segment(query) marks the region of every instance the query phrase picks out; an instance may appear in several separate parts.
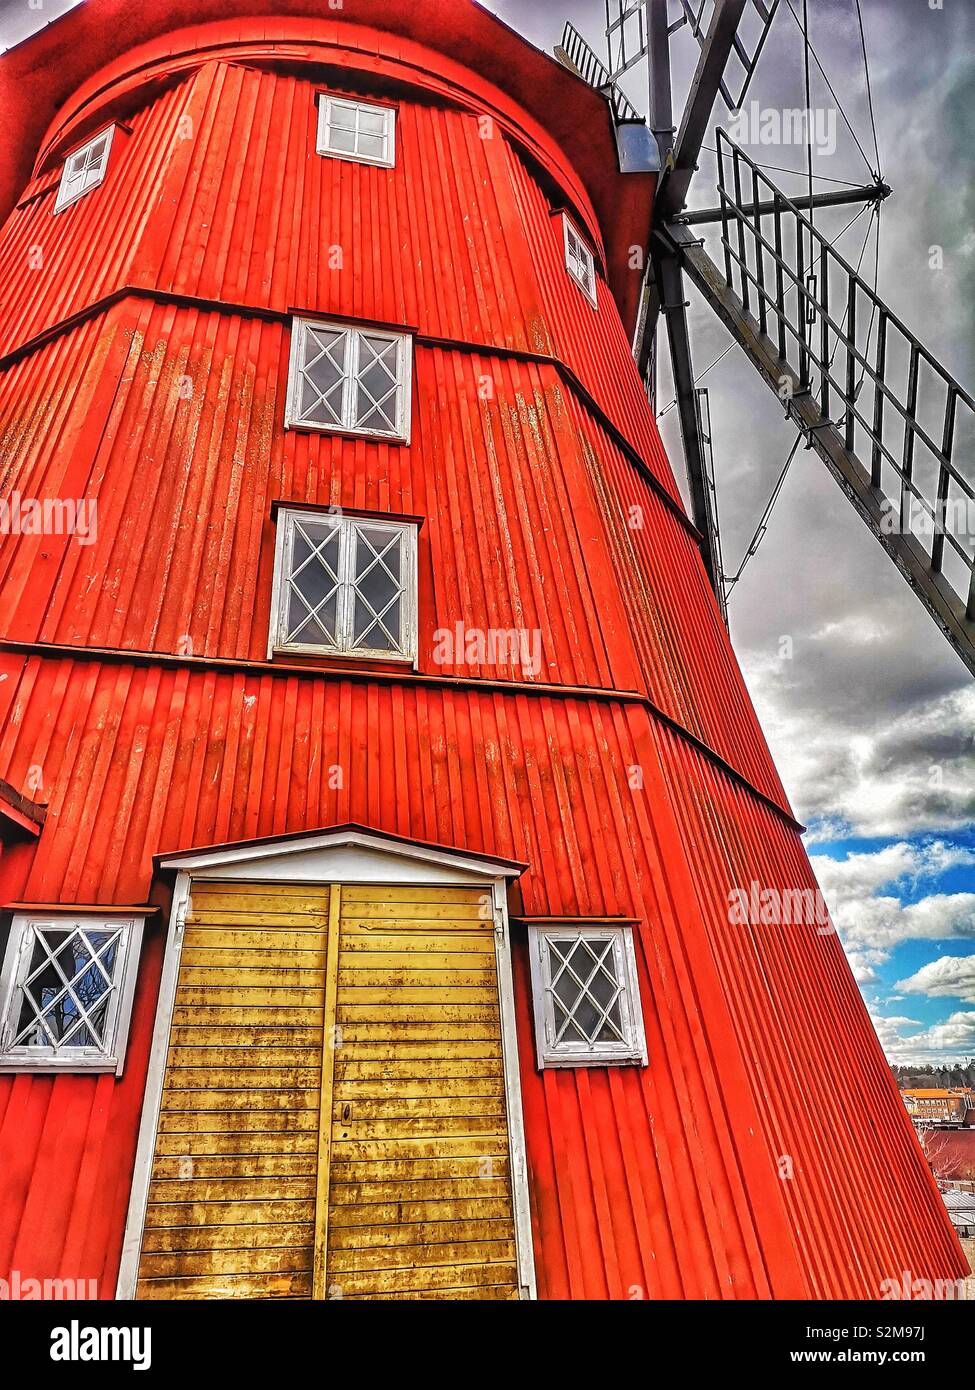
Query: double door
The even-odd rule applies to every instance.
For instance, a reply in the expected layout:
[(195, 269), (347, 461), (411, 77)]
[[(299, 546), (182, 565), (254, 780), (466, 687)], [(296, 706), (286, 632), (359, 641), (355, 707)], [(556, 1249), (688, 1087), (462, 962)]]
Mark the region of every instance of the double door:
[(519, 1296), (493, 913), (478, 888), (198, 883), (194, 882), (182, 946), (139, 1262), (137, 1298), (507, 1299)]

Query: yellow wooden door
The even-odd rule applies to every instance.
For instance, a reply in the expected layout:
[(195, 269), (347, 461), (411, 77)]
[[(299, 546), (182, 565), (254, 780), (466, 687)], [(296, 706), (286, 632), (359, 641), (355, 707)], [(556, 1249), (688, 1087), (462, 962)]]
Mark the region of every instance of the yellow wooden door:
[(515, 1298), (518, 1292), (493, 914), (477, 888), (343, 887), (342, 891), (327, 1239), (327, 1293), (330, 1297), (417, 1299)]
[(183, 944), (144, 1228), (137, 1298), (311, 1297), (314, 1249), (329, 889), (272, 885), (194, 884)]
[(477, 888), (305, 887), (194, 883), (186, 925), (150, 1184), (137, 1292), (139, 1298), (515, 1298), (518, 1287), (493, 916)]

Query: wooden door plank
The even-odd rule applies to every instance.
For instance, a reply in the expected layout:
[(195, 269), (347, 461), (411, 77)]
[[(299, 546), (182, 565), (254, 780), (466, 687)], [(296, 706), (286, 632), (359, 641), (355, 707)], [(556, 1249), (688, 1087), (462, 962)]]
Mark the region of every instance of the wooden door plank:
[(342, 888), (333, 885), (330, 891), (329, 906), (329, 923), (323, 1019), (319, 1121), (317, 1204), (315, 1219), (312, 1297), (317, 1300), (325, 1298), (327, 1278), (327, 1252), (332, 1133), (332, 1114), (335, 1059), (338, 1036), (336, 1028), (337, 1008), (338, 962), (340, 935)]
[(233, 1298), (259, 1299), (282, 1298), (308, 1299), (311, 1281), (308, 1273), (259, 1275), (247, 1273), (239, 1276), (224, 1274), (214, 1277), (175, 1279), (139, 1279), (137, 1297), (141, 1300), (205, 1300)]

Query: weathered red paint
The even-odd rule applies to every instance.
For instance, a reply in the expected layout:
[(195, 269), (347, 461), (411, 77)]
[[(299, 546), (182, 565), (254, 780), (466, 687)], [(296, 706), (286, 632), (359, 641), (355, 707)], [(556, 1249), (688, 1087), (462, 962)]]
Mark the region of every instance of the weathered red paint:
[[(0, 238), (0, 441), (3, 493), (98, 499), (97, 538), (7, 537), (1, 553), (0, 778), (49, 807), (40, 842), (18, 843), (0, 860), (2, 901), (167, 905), (151, 861), (160, 852), (351, 822), (527, 862), (511, 906), (516, 914), (635, 918), (650, 1067), (536, 1072), (524, 943), (515, 939), (515, 967), (539, 1291), (546, 1298), (879, 1297), (883, 1279), (960, 1275), (963, 1260), (836, 937), (810, 929), (728, 925), (732, 887), (814, 887), (811, 870), (720, 620), (627, 344), (640, 280), (625, 252), (646, 240), (649, 181), (618, 176), (602, 101), (467, 0), (396, 6), (359, 0), (352, 18), (320, 18), (320, 4), (240, 4), (235, 22), (214, 23), (220, 4), (165, 0), (137, 8), (92, 0), (0, 60), (9, 216)], [(117, 1271), (161, 958), (161, 930), (148, 927), (124, 1078), (0, 1077), (0, 1272), (95, 1279), (110, 1298)], [(419, 673), (265, 661), (276, 500), (421, 515)], [(290, 314), (305, 311), (404, 326), (417, 333), (411, 446), (283, 430)], [(398, 101), (400, 157), (393, 172), (316, 157), (313, 97), (324, 86)], [(435, 666), (433, 631), (454, 625), (541, 630), (542, 669)], [(54, 193), (63, 153), (111, 120), (124, 120), (104, 185), (55, 218)], [(564, 271), (559, 207), (585, 225), (608, 266), (596, 314)], [(329, 269), (328, 247), (343, 247), (343, 270)], [(332, 765), (347, 769), (342, 790), (329, 785)]]

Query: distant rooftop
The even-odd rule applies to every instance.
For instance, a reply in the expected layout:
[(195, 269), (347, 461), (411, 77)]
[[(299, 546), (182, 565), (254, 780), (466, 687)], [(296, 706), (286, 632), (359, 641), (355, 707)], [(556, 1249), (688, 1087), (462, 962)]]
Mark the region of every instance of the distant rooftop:
[(915, 1098), (942, 1099), (948, 1099), (968, 1095), (975, 1095), (975, 1090), (970, 1087), (956, 1087), (952, 1088), (926, 1089), (906, 1088), (902, 1091), (902, 1095), (909, 1095)]

